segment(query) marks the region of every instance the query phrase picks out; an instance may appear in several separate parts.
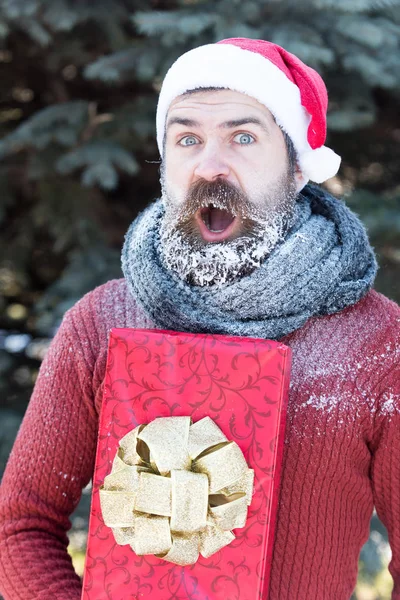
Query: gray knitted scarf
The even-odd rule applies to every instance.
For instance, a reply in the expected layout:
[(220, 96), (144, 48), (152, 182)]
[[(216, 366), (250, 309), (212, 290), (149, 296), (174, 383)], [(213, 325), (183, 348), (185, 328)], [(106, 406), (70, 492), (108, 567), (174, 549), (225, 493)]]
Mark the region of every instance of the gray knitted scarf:
[(297, 197), (295, 223), (262, 264), (251, 273), (228, 283), (201, 287), (188, 284), (163, 265), (160, 256), (160, 224), (165, 211), (160, 200), (153, 203), (138, 216), (127, 231), (122, 252), (122, 268), (129, 290), (158, 328), (197, 333), (213, 333), (270, 339), (278, 339), (299, 328), (311, 317), (332, 314), (358, 302), (372, 286), (377, 270), (377, 263), (365, 230), (360, 220), (344, 203), (316, 186), (307, 185)]

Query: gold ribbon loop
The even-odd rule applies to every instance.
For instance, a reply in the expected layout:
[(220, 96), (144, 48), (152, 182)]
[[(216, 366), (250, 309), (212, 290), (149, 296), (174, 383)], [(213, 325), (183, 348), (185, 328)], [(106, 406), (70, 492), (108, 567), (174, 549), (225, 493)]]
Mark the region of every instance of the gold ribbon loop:
[(232, 485), (239, 479), (243, 477), (248, 469), (246, 461), (238, 445), (233, 442), (228, 442), (219, 447), (218, 446), (199, 457), (194, 463), (193, 468), (196, 472), (201, 472), (207, 474), (209, 481), (209, 490), (212, 495), (222, 488)]
[(139, 484), (140, 473), (148, 469), (138, 466), (125, 465), (116, 471), (109, 474), (104, 481), (104, 490), (117, 490), (122, 491), (137, 492)]
[(168, 552), (172, 546), (172, 542), (169, 523), (169, 519), (167, 517), (144, 515), (138, 515), (135, 520), (134, 533), (134, 537), (131, 546), (135, 553), (139, 555), (154, 554), (162, 554)]
[(239, 479), (234, 482), (234, 483), (219, 490), (218, 493), (228, 497), (238, 493), (245, 492), (248, 507), (251, 504), (253, 492), (254, 482), (254, 469), (247, 469), (246, 473)]
[[(120, 447), (117, 455), (126, 465), (140, 465), (150, 462), (148, 452), (146, 457), (146, 448), (141, 448), (138, 445), (138, 436), (145, 425), (140, 425), (123, 437), (120, 441)], [(143, 455), (139, 454), (140, 449), (144, 451)]]
[(192, 425), (190, 428), (189, 437), (189, 453), (192, 460), (196, 459), (203, 452), (217, 445), (228, 441), (226, 437), (210, 417), (205, 417)]
[(224, 547), (232, 542), (236, 538), (231, 531), (225, 531), (216, 526), (211, 523), (208, 523), (206, 528), (200, 535), (200, 552), (203, 557), (207, 558)]
[(122, 438), (110, 474), (106, 476), (100, 491), (101, 507), (105, 524), (112, 528), (117, 543), (123, 545), (129, 544), (137, 555), (152, 554), (181, 566), (192, 564), (197, 561), (199, 553), (206, 558), (232, 542), (235, 537), (231, 530), (246, 525), (247, 507), (251, 502), (254, 476), (237, 444), (228, 440), (216, 424), (208, 416), (192, 425), (190, 417), (167, 417), (156, 419), (147, 425), (140, 425)]
[(170, 562), (183, 566), (189, 565), (195, 563), (199, 556), (200, 538), (200, 534), (194, 534), (190, 536), (182, 536), (172, 535), (173, 541), (172, 546), (168, 553), (163, 555), (158, 555), (158, 557)]
[(104, 521), (107, 526), (112, 528), (115, 527), (129, 527), (134, 526), (135, 520), (134, 508), (135, 494), (130, 492), (100, 490), (100, 495), (101, 507)]
[(134, 527), (120, 528), (114, 527), (113, 530), (114, 537), (116, 541), (119, 545), (124, 545), (131, 544), (133, 543), (134, 535)]
[(215, 524), (223, 530), (227, 530), (244, 527), (247, 517), (247, 500), (245, 494), (243, 494), (238, 498), (233, 498), (232, 500), (226, 499), (224, 503), (216, 506), (210, 507), (210, 513), (212, 516)]
[(138, 438), (146, 443), (150, 450), (151, 462), (155, 462), (156, 467), (161, 475), (166, 475), (174, 469), (189, 469), (191, 461), (188, 452), (188, 445), (190, 422), (190, 417), (165, 417), (156, 419), (144, 427), (142, 431), (138, 434)]

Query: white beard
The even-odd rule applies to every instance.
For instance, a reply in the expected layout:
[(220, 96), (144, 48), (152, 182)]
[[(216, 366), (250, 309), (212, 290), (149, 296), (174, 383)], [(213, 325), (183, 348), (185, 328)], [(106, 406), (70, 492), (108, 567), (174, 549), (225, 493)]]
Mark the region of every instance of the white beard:
[(162, 258), (166, 268), (175, 271), (181, 279), (191, 284), (199, 286), (205, 286), (213, 284), (223, 284), (251, 272), (260, 265), (278, 243), (283, 240), (287, 231), (287, 216), (277, 215), (269, 225), (265, 227), (262, 235), (255, 237), (241, 237), (231, 241), (219, 243), (209, 243), (197, 248), (186, 239), (178, 229), (172, 231), (167, 227), (162, 227), (161, 236), (161, 242)]
[(189, 217), (193, 216), (193, 212), (188, 212), (186, 204), (178, 203), (166, 186), (163, 174), (161, 179), (162, 195), (165, 211), (160, 233), (161, 258), (167, 268), (177, 273), (179, 277), (190, 284), (199, 286), (220, 285), (250, 273), (259, 266), (279, 242), (283, 241), (289, 228), (294, 224), (294, 207), (297, 194), (293, 178), (282, 178), (262, 201), (252, 202), (246, 197), (239, 210), (245, 213), (240, 215), (233, 210), (229, 200), (224, 193), (204, 199), (204, 207), (211, 202), (220, 208), (225, 208), (243, 219), (250, 219), (253, 223), (252, 230), (232, 240), (215, 243), (206, 243), (199, 234), (190, 236), (181, 229), (182, 223)]

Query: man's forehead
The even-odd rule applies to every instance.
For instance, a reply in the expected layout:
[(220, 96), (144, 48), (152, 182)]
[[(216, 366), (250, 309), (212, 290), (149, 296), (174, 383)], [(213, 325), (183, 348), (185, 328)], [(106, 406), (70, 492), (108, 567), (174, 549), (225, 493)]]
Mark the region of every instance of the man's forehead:
[(167, 114), (167, 118), (172, 113), (178, 113), (191, 110), (196, 111), (216, 112), (228, 110), (233, 113), (237, 112), (241, 114), (247, 110), (251, 109), (264, 116), (269, 121), (273, 121), (272, 115), (268, 108), (247, 94), (231, 90), (223, 89), (219, 90), (197, 90), (180, 95), (172, 101)]

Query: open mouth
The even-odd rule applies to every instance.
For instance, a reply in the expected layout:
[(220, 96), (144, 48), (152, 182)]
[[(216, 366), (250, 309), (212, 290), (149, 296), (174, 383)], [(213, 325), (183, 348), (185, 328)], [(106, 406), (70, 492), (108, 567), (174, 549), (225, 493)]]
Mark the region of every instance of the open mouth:
[(210, 205), (201, 209), (197, 212), (196, 217), (202, 236), (206, 241), (215, 242), (222, 241), (229, 237), (233, 230), (237, 219), (237, 217), (225, 209), (218, 208), (210, 204)]

